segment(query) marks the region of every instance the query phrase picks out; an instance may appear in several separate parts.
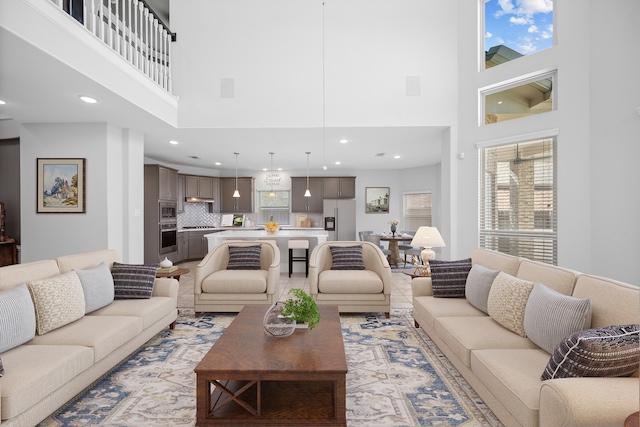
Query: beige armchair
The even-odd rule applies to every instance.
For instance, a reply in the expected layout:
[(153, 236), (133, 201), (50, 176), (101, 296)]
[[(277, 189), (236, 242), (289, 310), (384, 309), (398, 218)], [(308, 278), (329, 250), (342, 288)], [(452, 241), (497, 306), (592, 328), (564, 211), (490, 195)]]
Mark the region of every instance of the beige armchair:
[[(196, 267), (194, 275), (194, 306), (196, 317), (203, 312), (239, 312), (245, 305), (258, 304), (272, 305), (277, 298), (278, 284), (280, 273), (280, 252), (273, 242), (263, 241), (224, 241), (212, 249)], [(229, 246), (253, 246), (260, 245), (260, 270), (231, 270), (227, 269), (229, 261)]]
[[(318, 304), (337, 305), (340, 312), (384, 312), (388, 319), (390, 308), (391, 280), (391, 271), (388, 261), (380, 248), (370, 242), (364, 241), (331, 241), (321, 243), (315, 247), (310, 256), (309, 267), (310, 294)], [(332, 270), (332, 254), (329, 246), (354, 246), (361, 245), (365, 270)]]

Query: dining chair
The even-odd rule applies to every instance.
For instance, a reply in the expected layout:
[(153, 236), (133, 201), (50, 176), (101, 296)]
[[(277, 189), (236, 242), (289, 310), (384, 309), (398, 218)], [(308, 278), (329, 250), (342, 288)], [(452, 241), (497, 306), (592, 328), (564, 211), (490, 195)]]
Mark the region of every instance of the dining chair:
[(364, 236), (368, 234), (373, 234), (373, 231), (372, 231), (366, 230), (368, 231), (359, 231), (358, 234), (361, 241), (365, 241)]
[(390, 250), (385, 248), (381, 243), (380, 236), (379, 236), (372, 233), (370, 234), (366, 234), (363, 236), (365, 241), (367, 241), (371, 242), (379, 247), (382, 251), (385, 256), (387, 256), (391, 254)]

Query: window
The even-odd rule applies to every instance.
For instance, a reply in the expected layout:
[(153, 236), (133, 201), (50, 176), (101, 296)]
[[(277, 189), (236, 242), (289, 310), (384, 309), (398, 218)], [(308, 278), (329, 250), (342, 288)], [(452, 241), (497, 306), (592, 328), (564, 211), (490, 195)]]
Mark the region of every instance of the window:
[(553, 0), (526, 1), (500, 0), (482, 0), (484, 4), (484, 56), (485, 68), (490, 68), (526, 55), (531, 54), (552, 47), (554, 42), (553, 11)]
[(493, 147), (485, 147), (480, 149), (480, 228), (480, 247), (553, 264), (557, 264), (556, 185), (555, 138), (547, 138)]
[(272, 220), (280, 224), (289, 224), (290, 200), (290, 191), (286, 190), (278, 190), (273, 192), (276, 196), (269, 196), (270, 191), (258, 191), (258, 200), (259, 224), (264, 224)]
[(432, 206), (431, 192), (412, 192), (403, 194), (403, 222), (401, 227), (403, 231), (416, 231), (421, 226), (431, 226), (432, 222), (431, 216)]
[(554, 72), (536, 76), (528, 79), (520, 80), (511, 84), (502, 85), (494, 89), (480, 90), (483, 97), (484, 113), (484, 124), (487, 125), (542, 113), (548, 112), (554, 110), (553, 93)]

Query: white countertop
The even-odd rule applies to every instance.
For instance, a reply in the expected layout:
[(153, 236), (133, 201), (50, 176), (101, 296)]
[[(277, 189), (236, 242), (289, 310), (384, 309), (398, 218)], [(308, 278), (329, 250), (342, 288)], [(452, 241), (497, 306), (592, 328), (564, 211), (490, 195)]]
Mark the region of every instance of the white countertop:
[(293, 229), (278, 230), (275, 234), (269, 234), (263, 229), (258, 230), (254, 229), (235, 229), (218, 232), (205, 235), (205, 237), (218, 239), (241, 238), (262, 238), (266, 237), (287, 239), (293, 237), (324, 237), (325, 241), (328, 236), (328, 232), (320, 228), (297, 228)]

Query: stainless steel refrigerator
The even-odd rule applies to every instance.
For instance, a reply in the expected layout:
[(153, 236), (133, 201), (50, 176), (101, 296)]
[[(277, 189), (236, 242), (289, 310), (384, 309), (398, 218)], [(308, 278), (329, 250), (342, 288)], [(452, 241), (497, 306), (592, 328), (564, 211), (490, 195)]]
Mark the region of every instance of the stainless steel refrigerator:
[(323, 208), (325, 228), (328, 232), (328, 241), (352, 241), (357, 240), (356, 227), (356, 203), (355, 199), (325, 199)]

